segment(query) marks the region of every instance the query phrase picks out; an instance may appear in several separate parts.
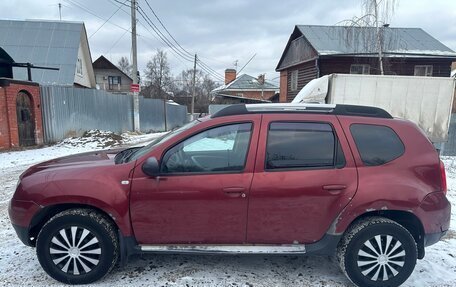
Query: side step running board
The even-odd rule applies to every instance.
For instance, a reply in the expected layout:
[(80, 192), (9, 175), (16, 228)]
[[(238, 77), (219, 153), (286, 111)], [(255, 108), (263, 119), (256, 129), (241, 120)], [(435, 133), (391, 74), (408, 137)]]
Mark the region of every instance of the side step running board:
[(184, 244), (182, 245), (140, 245), (141, 252), (168, 253), (186, 253), (209, 254), (306, 254), (306, 249), (304, 244), (280, 245), (188, 245)]

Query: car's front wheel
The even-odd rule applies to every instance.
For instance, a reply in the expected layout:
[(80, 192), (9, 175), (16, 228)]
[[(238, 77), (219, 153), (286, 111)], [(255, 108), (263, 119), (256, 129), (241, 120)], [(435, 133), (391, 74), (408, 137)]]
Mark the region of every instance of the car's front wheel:
[(351, 281), (358, 286), (398, 286), (405, 282), (413, 271), (416, 264), (417, 256), (417, 248), (415, 240), (408, 230), (394, 221), (380, 217), (372, 217), (360, 221), (350, 227), (339, 244), (337, 255), (340, 266), (342, 270)]
[(44, 225), (37, 238), (36, 250), (39, 261), (43, 269), (52, 277), (60, 282), (72, 284), (85, 284), (93, 282), (99, 279), (109, 272), (114, 266), (118, 258), (118, 242), (115, 230), (112, 223), (103, 215), (93, 210), (87, 209), (72, 209), (61, 212), (54, 216)]

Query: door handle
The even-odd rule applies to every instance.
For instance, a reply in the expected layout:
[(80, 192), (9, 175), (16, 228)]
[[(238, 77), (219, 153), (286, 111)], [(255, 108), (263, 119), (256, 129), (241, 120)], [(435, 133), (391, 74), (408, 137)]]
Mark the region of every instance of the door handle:
[(322, 186), (323, 190), (325, 190), (331, 192), (337, 192), (337, 191), (341, 192), (341, 191), (346, 189), (347, 188), (346, 185), (336, 184), (332, 184), (334, 185), (326, 185)]
[(245, 189), (244, 187), (226, 187), (228, 188), (223, 188), (223, 192), (227, 195), (231, 197), (238, 197), (240, 196), (244, 198), (245, 196), (246, 198)]
[(166, 177), (160, 176), (156, 176), (156, 178), (155, 178), (158, 184), (160, 181), (166, 181), (169, 179)]

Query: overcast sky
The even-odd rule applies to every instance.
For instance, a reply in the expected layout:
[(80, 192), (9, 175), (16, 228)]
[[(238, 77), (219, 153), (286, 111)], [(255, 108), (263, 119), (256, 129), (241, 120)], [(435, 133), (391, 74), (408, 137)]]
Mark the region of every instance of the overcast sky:
[[(274, 70), (295, 24), (333, 25), (343, 20), (361, 15), (361, 0), (321, 0), (317, 1), (301, 0), (229, 0), (147, 0), (167, 29), (183, 48), (192, 54), (197, 53), (201, 60), (222, 76), (225, 68), (233, 68), (236, 60), (240, 69), (255, 54), (257, 54), (242, 72), (255, 76), (261, 73), (266, 73), (266, 79), (277, 81), (277, 74)], [(58, 2), (62, 3), (62, 19), (70, 21), (83, 21), (86, 27), (93, 61), (103, 54), (115, 64), (121, 56), (131, 57), (131, 35), (124, 30), (130, 29), (130, 9), (112, 0), (0, 0), (0, 18), (5, 19), (36, 19), (59, 20)], [(392, 27), (420, 27), (456, 52), (456, 0), (396, 0), (398, 3), (390, 23)], [(192, 68), (193, 63), (173, 54), (168, 47), (160, 41), (142, 17), (138, 14), (138, 65), (141, 73), (157, 48), (166, 49), (173, 74), (178, 74), (181, 70)], [(140, 6), (159, 28), (169, 37), (153, 15), (145, 0), (138, 0)], [(112, 17), (104, 26), (100, 27), (111, 15)], [(130, 0), (117, 0), (129, 4)]]

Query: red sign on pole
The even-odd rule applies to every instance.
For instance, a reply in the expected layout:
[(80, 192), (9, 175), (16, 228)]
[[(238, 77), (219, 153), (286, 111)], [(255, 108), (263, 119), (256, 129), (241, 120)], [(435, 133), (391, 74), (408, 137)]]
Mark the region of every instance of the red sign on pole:
[(131, 84), (130, 88), (130, 92), (138, 92), (139, 94), (140, 90), (140, 85), (138, 84)]

